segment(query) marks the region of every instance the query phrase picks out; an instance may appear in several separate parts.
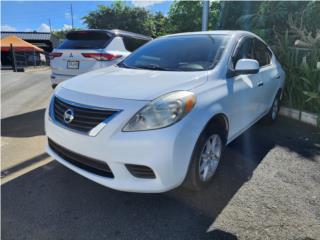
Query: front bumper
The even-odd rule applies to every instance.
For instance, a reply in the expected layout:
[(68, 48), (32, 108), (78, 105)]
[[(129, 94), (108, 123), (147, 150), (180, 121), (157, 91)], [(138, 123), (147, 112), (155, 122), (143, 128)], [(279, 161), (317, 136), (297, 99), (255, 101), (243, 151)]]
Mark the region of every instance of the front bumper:
[[(164, 192), (181, 185), (186, 175), (195, 142), (191, 139), (187, 137), (184, 133), (190, 133), (190, 128), (187, 121), (182, 121), (170, 127), (157, 130), (137, 132), (122, 132), (121, 130), (133, 115), (148, 102), (142, 101), (118, 99), (88, 95), (84, 96), (81, 93), (82, 103), (84, 99), (87, 105), (117, 109), (122, 109), (123, 111), (106, 124), (96, 136), (90, 136), (72, 131), (56, 124), (54, 120), (50, 120), (47, 111), (45, 119), (46, 134), (53, 141), (69, 150), (82, 155), (105, 162), (110, 168), (115, 178), (103, 177), (77, 167), (64, 160), (47, 145), (47, 152), (54, 158), (62, 164), (85, 177), (105, 186), (119, 190), (133, 192), (144, 192), (148, 193), (157, 192)], [(133, 176), (126, 167), (125, 164), (131, 164), (147, 166), (152, 169), (156, 177), (153, 179), (146, 179)], [(80, 95), (59, 87), (58, 92), (60, 97), (69, 99), (75, 102), (81, 103)]]

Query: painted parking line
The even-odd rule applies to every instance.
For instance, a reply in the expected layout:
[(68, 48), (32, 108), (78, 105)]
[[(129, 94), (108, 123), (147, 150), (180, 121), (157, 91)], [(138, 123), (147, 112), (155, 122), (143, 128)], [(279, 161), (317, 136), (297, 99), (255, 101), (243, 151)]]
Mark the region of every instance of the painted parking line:
[(44, 153), (40, 155), (39, 155), (32, 159), (30, 159), (12, 167), (5, 169), (1, 171), (1, 185), (6, 183), (25, 174), (45, 165), (49, 163), (53, 160), (51, 157)]

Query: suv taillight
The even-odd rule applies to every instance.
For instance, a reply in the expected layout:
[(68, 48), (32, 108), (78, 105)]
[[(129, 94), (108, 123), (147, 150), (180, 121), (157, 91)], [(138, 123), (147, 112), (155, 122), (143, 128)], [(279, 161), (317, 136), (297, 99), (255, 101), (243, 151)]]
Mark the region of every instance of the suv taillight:
[(122, 57), (122, 55), (106, 53), (82, 53), (83, 56), (87, 58), (93, 58), (99, 61), (108, 61), (116, 59)]
[(61, 55), (64, 53), (55, 52), (53, 52), (49, 54), (49, 56), (51, 60), (57, 57), (63, 56)]

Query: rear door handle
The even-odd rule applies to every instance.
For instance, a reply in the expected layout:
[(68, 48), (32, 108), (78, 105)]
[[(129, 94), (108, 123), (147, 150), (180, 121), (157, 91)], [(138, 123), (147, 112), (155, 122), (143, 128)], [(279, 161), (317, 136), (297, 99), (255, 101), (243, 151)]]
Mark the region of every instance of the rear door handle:
[(257, 86), (260, 87), (264, 85), (265, 84), (261, 81), (262, 82), (259, 82)]
[(280, 75), (279, 75), (275, 77), (277, 78), (275, 79), (280, 79)]

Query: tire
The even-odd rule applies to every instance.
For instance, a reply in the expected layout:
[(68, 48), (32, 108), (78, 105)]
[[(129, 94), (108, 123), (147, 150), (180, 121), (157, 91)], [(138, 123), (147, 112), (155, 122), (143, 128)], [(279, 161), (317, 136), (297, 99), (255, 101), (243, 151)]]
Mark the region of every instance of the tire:
[(274, 123), (278, 118), (280, 107), (281, 100), (280, 102), (280, 100), (281, 92), (279, 91), (276, 96), (268, 113), (264, 116), (263, 121), (264, 123), (269, 124), (269, 125)]
[[(208, 126), (201, 134), (197, 142), (193, 152), (191, 161), (187, 175), (183, 185), (184, 187), (194, 191), (199, 191), (208, 187), (212, 181), (217, 170), (220, 162), (225, 143), (223, 132), (219, 126), (213, 127)], [(219, 142), (220, 146), (216, 148), (220, 148), (216, 153), (220, 152), (218, 157), (217, 155), (215, 160), (208, 160), (212, 158), (208, 158), (201, 157), (205, 154), (210, 155), (207, 148), (208, 140), (210, 143), (210, 138), (213, 142), (213, 138), (214, 140)], [(205, 174), (204, 173), (204, 168), (202, 167), (207, 165), (212, 168), (213, 172), (209, 175), (207, 179), (204, 179)]]

